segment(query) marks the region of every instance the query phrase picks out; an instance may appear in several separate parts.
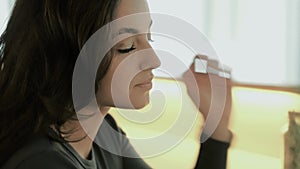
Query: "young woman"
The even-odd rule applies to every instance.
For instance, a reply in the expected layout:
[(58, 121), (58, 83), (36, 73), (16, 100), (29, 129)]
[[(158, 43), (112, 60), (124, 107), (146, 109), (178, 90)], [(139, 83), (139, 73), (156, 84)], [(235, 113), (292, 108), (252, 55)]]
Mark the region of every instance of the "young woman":
[[(97, 126), (89, 133), (83, 128), (77, 118), (72, 99), (72, 77), (76, 61), (81, 49), (90, 37), (99, 29), (111, 21), (130, 15), (142, 12), (149, 12), (146, 0), (92, 0), (86, 1), (70, 0), (66, 1), (58, 0), (16, 0), (15, 6), (5, 31), (1, 37), (0, 63), (1, 67), (0, 76), (0, 116), (0, 166), (4, 169), (60, 168), (64, 169), (85, 168), (151, 168), (140, 158), (130, 158), (139, 156), (126, 138), (111, 134), (105, 128), (99, 131)], [(150, 32), (141, 34), (134, 34), (116, 44), (107, 54), (101, 62), (97, 74), (95, 86), (96, 101), (101, 114), (91, 117), (100, 124), (105, 121), (118, 133), (125, 135), (108, 112), (110, 107), (131, 108), (141, 108), (149, 103), (149, 91), (152, 85), (151, 81), (153, 77), (152, 70), (159, 66), (160, 62), (149, 44)], [(202, 144), (197, 163), (195, 168), (218, 169), (226, 168), (226, 155), (230, 140), (230, 133), (228, 129), (228, 124), (231, 105), (231, 95), (228, 91), (227, 99), (223, 117), (214, 133), (209, 140)], [(130, 66), (139, 69), (132, 78), (125, 78), (129, 83), (123, 90), (127, 90), (130, 103), (115, 104), (112, 94), (112, 80), (119, 66), (135, 52), (139, 55), (138, 51), (148, 50), (147, 55), (139, 56), (139, 62), (131, 62)], [(200, 74), (192, 73), (199, 87), (200, 98), (207, 101), (200, 105), (199, 110), (206, 116), (210, 106), (211, 95), (209, 78), (207, 74)], [(94, 144), (96, 134), (107, 133), (101, 142), (109, 140), (114, 150), (131, 154), (131, 157), (117, 155)], [(191, 97), (195, 92), (190, 89), (190, 74), (186, 73), (185, 78), (189, 93)], [(151, 21), (150, 15), (144, 18), (146, 25), (141, 32), (148, 32)], [(229, 80), (227, 90), (231, 90)], [(192, 98), (196, 103), (198, 99)], [(189, 69), (193, 72), (193, 66)], [(121, 92), (119, 97), (123, 97)]]

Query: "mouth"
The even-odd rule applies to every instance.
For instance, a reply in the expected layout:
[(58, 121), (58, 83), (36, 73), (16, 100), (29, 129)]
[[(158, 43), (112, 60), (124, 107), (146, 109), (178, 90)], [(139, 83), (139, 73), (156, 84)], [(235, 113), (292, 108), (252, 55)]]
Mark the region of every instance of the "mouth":
[(136, 85), (135, 86), (143, 89), (150, 90), (152, 87), (152, 81), (153, 77), (151, 77), (151, 78), (143, 82)]

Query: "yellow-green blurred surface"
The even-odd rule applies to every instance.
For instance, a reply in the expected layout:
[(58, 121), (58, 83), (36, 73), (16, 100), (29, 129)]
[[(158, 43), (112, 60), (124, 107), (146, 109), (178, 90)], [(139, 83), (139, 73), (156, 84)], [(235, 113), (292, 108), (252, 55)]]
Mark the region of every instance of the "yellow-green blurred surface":
[[(282, 127), (287, 123), (288, 119), (287, 112), (293, 110), (300, 111), (300, 95), (291, 93), (238, 87), (234, 87), (232, 91), (233, 93), (233, 108), (230, 127), (234, 134), (234, 138), (228, 154), (228, 169), (246, 169), (250, 168), (263, 169), (282, 169), (283, 147)], [(159, 79), (155, 79), (153, 89), (151, 95), (151, 104), (145, 108), (137, 112), (128, 110), (112, 109), (111, 113), (115, 118), (120, 126), (127, 134), (129, 138), (145, 138), (156, 137), (172, 128), (175, 122), (183, 126), (187, 124), (191, 125), (191, 130), (183, 137), (179, 128), (174, 132), (168, 132), (168, 137), (162, 142), (166, 142), (179, 137), (184, 139), (169, 150), (153, 157), (143, 158), (154, 168), (164, 169), (167, 168), (175, 168), (184, 169), (193, 168), (196, 159), (200, 148), (198, 137), (201, 130), (203, 119), (186, 93), (185, 85), (181, 82), (177, 82), (173, 80)], [(158, 142), (145, 145), (141, 148), (138, 147), (137, 151), (143, 151), (152, 150), (154, 144), (158, 145), (163, 143)]]

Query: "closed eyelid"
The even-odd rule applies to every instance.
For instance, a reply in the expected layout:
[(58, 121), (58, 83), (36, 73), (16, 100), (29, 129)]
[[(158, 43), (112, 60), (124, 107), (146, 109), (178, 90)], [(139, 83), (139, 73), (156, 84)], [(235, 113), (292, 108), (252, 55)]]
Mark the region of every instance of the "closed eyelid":
[(127, 49), (133, 47), (131, 46), (137, 47), (142, 44), (143, 44), (145, 40), (148, 42), (153, 42), (153, 40), (150, 31), (149, 33), (145, 33), (141, 34), (133, 35), (130, 37), (123, 40), (122, 40), (115, 45), (116, 48), (119, 49)]
[(129, 47), (130, 46), (122, 48), (118, 48), (117, 51), (122, 54), (125, 54), (130, 52), (136, 49), (136, 46), (135, 48), (134, 43), (131, 43), (133, 44)]
[(132, 37), (131, 37), (124, 39), (120, 41), (114, 46), (118, 47), (122, 48), (120, 47), (124, 48), (132, 45), (135, 41), (136, 40)]

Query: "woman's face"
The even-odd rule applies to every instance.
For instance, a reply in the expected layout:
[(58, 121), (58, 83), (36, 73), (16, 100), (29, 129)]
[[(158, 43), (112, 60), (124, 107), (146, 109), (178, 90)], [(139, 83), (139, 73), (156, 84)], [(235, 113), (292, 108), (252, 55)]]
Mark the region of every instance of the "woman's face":
[[(158, 58), (149, 43), (150, 38), (150, 27), (152, 22), (149, 13), (141, 15), (142, 19), (134, 20), (134, 24), (127, 22), (121, 22), (118, 24), (117, 35), (121, 37), (125, 35), (130, 36), (127, 38), (122, 40), (112, 48), (114, 55), (109, 70), (99, 84), (97, 94), (98, 103), (102, 106), (116, 107), (121, 108), (133, 108), (137, 109), (142, 108), (149, 103), (149, 92), (152, 87), (152, 82), (153, 77), (152, 70), (160, 66), (160, 62)], [(146, 0), (121, 0), (116, 10), (116, 20), (126, 16), (143, 12), (150, 12)]]

